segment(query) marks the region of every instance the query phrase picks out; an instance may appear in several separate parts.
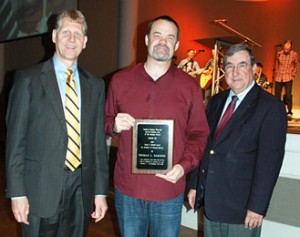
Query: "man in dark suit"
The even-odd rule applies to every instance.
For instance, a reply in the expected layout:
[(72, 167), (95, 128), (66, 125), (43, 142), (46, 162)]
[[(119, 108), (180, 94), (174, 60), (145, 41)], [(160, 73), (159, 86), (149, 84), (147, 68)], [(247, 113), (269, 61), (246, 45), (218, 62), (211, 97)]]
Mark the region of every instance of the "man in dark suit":
[[(230, 88), (214, 96), (208, 106), (207, 115), (211, 132), (208, 141), (204, 156), (199, 169), (194, 171), (189, 185), (191, 189), (188, 195), (190, 205), (195, 209), (199, 209), (200, 186), (206, 177), (204, 203), (204, 237), (256, 237), (260, 236), (262, 222), (267, 210), (274, 186), (278, 177), (283, 160), (287, 126), (287, 117), (283, 103), (274, 96), (260, 88), (254, 81), (256, 66), (254, 57), (250, 49), (243, 45), (238, 44), (230, 47), (224, 57), (225, 75), (226, 81)], [(220, 131), (222, 116), (228, 114), (225, 110), (230, 103), (232, 95), (237, 98), (233, 114)]]
[[(77, 67), (77, 59), (87, 43), (87, 25), (84, 17), (80, 11), (74, 10), (68, 10), (58, 16), (55, 28), (52, 33), (52, 39), (56, 47), (55, 55), (48, 61), (17, 72), (13, 87), (10, 93), (7, 115), (6, 161), (7, 181), (7, 191), (6, 196), (12, 199), (12, 210), (17, 221), (22, 224), (22, 231), (24, 237), (51, 236), (64, 236), (73, 237), (86, 236), (87, 229), (90, 215), (97, 222), (103, 218), (107, 210), (106, 196), (108, 185), (108, 165), (104, 127), (104, 82), (81, 68)], [(71, 90), (76, 99), (72, 108), (70, 107), (70, 99), (68, 95)], [(74, 120), (67, 120), (67, 114), (78, 113)], [(71, 154), (73, 161), (69, 161), (66, 154)], [(75, 119), (78, 125), (78, 131), (74, 129), (75, 125)], [(75, 146), (74, 136), (78, 138)], [(73, 166), (73, 162), (77, 159), (77, 164)], [(67, 68), (70, 73), (66, 75)]]

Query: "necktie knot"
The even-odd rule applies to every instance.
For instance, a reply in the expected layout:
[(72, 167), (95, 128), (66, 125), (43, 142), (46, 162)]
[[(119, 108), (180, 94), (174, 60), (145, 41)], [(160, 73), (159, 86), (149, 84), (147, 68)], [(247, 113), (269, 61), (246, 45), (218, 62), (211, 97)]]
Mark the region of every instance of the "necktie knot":
[(233, 95), (232, 98), (231, 102), (234, 103), (234, 106), (235, 104), (238, 99), (239, 98), (235, 95)]
[(70, 69), (66, 69), (68, 70), (64, 73), (67, 75), (67, 81), (70, 83), (72, 76), (73, 73), (72, 69), (68, 68)]
[(68, 76), (72, 75), (73, 72), (71, 68), (68, 68), (66, 72), (66, 73)]

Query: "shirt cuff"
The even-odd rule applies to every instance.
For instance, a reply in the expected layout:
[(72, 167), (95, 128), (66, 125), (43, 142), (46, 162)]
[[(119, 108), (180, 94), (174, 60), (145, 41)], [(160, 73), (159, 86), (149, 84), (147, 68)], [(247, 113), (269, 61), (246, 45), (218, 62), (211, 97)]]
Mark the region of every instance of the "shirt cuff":
[(94, 196), (96, 197), (107, 197), (107, 195), (98, 194), (96, 195)]
[(17, 197), (11, 197), (11, 200), (16, 200), (24, 198), (26, 198), (26, 196), (19, 196)]

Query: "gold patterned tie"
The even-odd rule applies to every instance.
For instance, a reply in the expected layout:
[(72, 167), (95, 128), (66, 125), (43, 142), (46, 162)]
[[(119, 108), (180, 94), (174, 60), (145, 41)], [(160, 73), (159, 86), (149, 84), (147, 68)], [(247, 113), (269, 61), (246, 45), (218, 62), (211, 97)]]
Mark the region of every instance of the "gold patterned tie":
[(79, 106), (78, 97), (76, 92), (76, 88), (74, 79), (72, 75), (73, 71), (69, 68), (66, 72), (67, 76), (66, 90), (65, 111), (65, 115), (67, 128), (68, 138), (68, 144), (65, 164), (71, 171), (75, 171), (76, 168), (81, 164), (80, 153), (80, 123)]

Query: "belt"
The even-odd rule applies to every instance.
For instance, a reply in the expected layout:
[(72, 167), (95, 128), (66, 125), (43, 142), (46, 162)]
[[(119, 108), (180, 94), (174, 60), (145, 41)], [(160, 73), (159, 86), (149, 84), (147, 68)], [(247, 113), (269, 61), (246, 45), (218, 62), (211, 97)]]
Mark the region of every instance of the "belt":
[[(75, 172), (77, 170), (81, 169), (82, 165), (81, 164), (73, 171)], [(66, 166), (64, 166), (64, 171), (72, 171)]]

